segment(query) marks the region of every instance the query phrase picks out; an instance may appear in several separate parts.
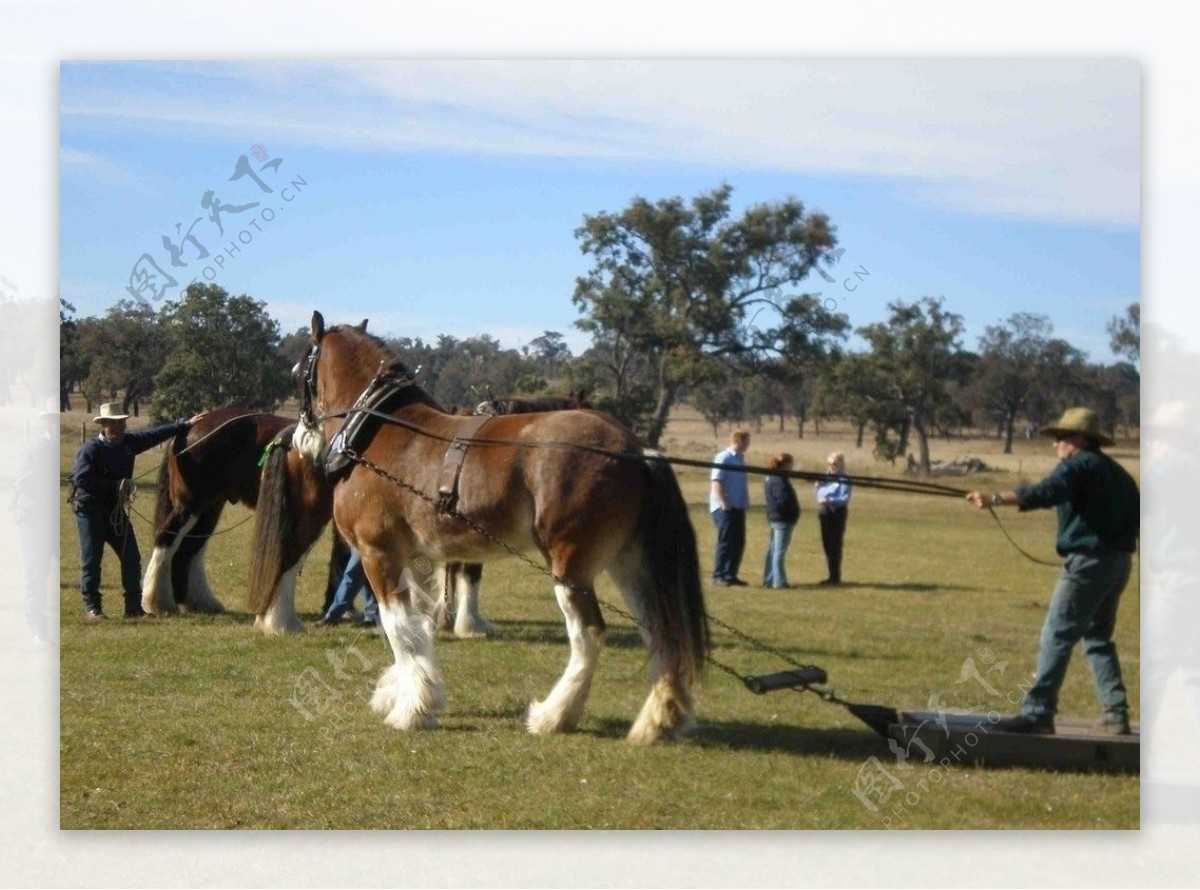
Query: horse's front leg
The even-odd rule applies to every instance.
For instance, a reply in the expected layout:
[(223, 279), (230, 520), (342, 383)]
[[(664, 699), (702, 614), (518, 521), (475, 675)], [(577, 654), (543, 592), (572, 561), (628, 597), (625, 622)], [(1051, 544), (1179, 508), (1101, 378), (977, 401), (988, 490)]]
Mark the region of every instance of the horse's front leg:
[(379, 622), (392, 649), (395, 663), (385, 670), (378, 681), (371, 702), (372, 710), (385, 715), (386, 724), (399, 729), (434, 728), (437, 724), (437, 716), (445, 705), (444, 685), (433, 659), (434, 622), (430, 615), (436, 592), (423, 589), (407, 567), (402, 568), (383, 551), (370, 549), (362, 551), (363, 563), (369, 582), (376, 593), (379, 606)]
[(177, 611), (177, 605), (173, 594), (171, 572), (173, 557), (184, 537), (195, 524), (199, 517), (176, 506), (155, 536), (155, 546), (147, 566), (142, 585), (142, 609), (149, 614), (161, 615)]

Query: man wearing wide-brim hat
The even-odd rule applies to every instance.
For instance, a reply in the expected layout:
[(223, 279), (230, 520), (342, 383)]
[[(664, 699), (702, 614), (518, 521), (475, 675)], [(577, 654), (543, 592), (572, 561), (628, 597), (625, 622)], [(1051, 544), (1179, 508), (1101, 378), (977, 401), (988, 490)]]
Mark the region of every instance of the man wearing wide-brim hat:
[(1122, 734), (1130, 732), (1128, 701), (1113, 637), (1120, 595), (1128, 580), (1140, 529), (1140, 495), (1136, 484), (1128, 472), (1100, 449), (1114, 442), (1102, 432), (1096, 412), (1079, 406), (1066, 410), (1058, 422), (1040, 430), (1040, 435), (1051, 438), (1060, 463), (1039, 483), (989, 495), (973, 490), (966, 499), (979, 508), (1009, 504), (1026, 510), (1055, 507), (1058, 515), (1057, 551), (1065, 560), (1043, 625), (1034, 684), (1025, 694), (1019, 715), (1000, 720), (993, 729), (1012, 732), (1053, 733), (1058, 697), (1074, 645), (1082, 641), (1104, 714), (1097, 727), (1105, 733)]
[(127, 414), (122, 413), (118, 403), (104, 403), (94, 421), (101, 426), (100, 434), (84, 443), (77, 454), (72, 477), (72, 506), (76, 516), (81, 548), (81, 591), (87, 619), (95, 621), (104, 618), (100, 589), (102, 556), (106, 544), (114, 549), (120, 562), (126, 618), (140, 618), (146, 615), (141, 606), (141, 578), (140, 551), (125, 509), (133, 487), (134, 460), (137, 455), (181, 433), (185, 434), (199, 416), (133, 433), (126, 431)]

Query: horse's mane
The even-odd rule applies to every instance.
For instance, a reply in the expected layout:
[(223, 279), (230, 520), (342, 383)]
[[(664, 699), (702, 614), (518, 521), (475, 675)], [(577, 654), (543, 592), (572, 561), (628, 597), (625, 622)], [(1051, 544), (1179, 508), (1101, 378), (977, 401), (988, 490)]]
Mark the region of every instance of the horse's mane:
[(405, 363), (399, 358), (385, 340), (356, 326), (336, 325), (326, 329), (326, 335), (333, 333), (340, 333), (352, 340), (365, 341), (383, 354), (387, 362), (382, 370), (392, 376), (410, 379), (413, 383), (402, 390), (402, 395), (392, 407), (399, 408), (409, 404), (418, 403), (426, 404), (442, 413), (449, 413), (422, 387), (416, 381), (415, 376)]

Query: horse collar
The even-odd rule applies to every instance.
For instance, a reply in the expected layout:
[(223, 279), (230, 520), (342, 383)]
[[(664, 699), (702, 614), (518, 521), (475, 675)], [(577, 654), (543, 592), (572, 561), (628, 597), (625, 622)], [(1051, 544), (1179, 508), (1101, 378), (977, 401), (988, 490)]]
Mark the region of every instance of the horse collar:
[(325, 453), (319, 461), (327, 477), (332, 481), (349, 467), (352, 461), (346, 452), (351, 449), (360, 453), (364, 451), (382, 422), (380, 416), (401, 407), (399, 395), (417, 384), (411, 375), (399, 376), (390, 368), (383, 367), (376, 375), (360, 395), (352, 407), (345, 412), (342, 425), (331, 440)]

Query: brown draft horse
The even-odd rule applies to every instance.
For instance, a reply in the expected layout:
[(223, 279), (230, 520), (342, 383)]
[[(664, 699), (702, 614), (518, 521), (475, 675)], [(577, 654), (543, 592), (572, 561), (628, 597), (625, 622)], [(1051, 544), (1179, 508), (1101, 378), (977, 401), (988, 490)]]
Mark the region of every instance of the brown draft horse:
[[(581, 719), (603, 641), (605, 626), (593, 588), (597, 574), (607, 570), (636, 620), (650, 654), (651, 691), (627, 738), (645, 745), (684, 732), (692, 723), (692, 684), (702, 670), (709, 643), (694, 531), (675, 476), (665, 462), (646, 459), (638, 439), (609, 415), (587, 410), (503, 416), (490, 420), (484, 435), (468, 445), (458, 481), (456, 512), (439, 511), (435, 499), (447, 446), (473, 419), (443, 413), (378, 339), (355, 327), (326, 327), (320, 313), (313, 313), (313, 344), (304, 363), (305, 407), (285, 459), (267, 463), (262, 483), (297, 459), (328, 467), (342, 420), (357, 403), (387, 417), (363, 440), (350, 443), (360, 453), (331, 485), (333, 517), (340, 533), (361, 553), (367, 577), (379, 599), (382, 626), (395, 658), (378, 681), (370, 706), (395, 728), (434, 727), (445, 700), (443, 681), (433, 659), (433, 627), (412, 566), (457, 560), (481, 562), (508, 554), (496, 541), (541, 554), (555, 580), (554, 591), (565, 621), (571, 650), (565, 671), (544, 700), (531, 703), (525, 722), (530, 732), (544, 734), (572, 730)], [(272, 571), (255, 572), (250, 606), (266, 617), (281, 589)], [(275, 518), (280, 526), (272, 551), (286, 550), (289, 526), (306, 520), (263, 510), (260, 502), (259, 526)], [(375, 399), (372, 391), (384, 382), (387, 399)], [(264, 548), (273, 536), (260, 533), (257, 546)], [(256, 561), (273, 561), (269, 554), (256, 554)]]
[(182, 605), (194, 612), (218, 613), (225, 609), (208, 584), (204, 563), (206, 547), (226, 504), (241, 502), (253, 509), (257, 503), (260, 472), (258, 462), (266, 444), (293, 421), (284, 417), (232, 407), (209, 410), (190, 430), (167, 443), (158, 476), (155, 515), (154, 549), (144, 575), (142, 609), (153, 614), (172, 612)]

